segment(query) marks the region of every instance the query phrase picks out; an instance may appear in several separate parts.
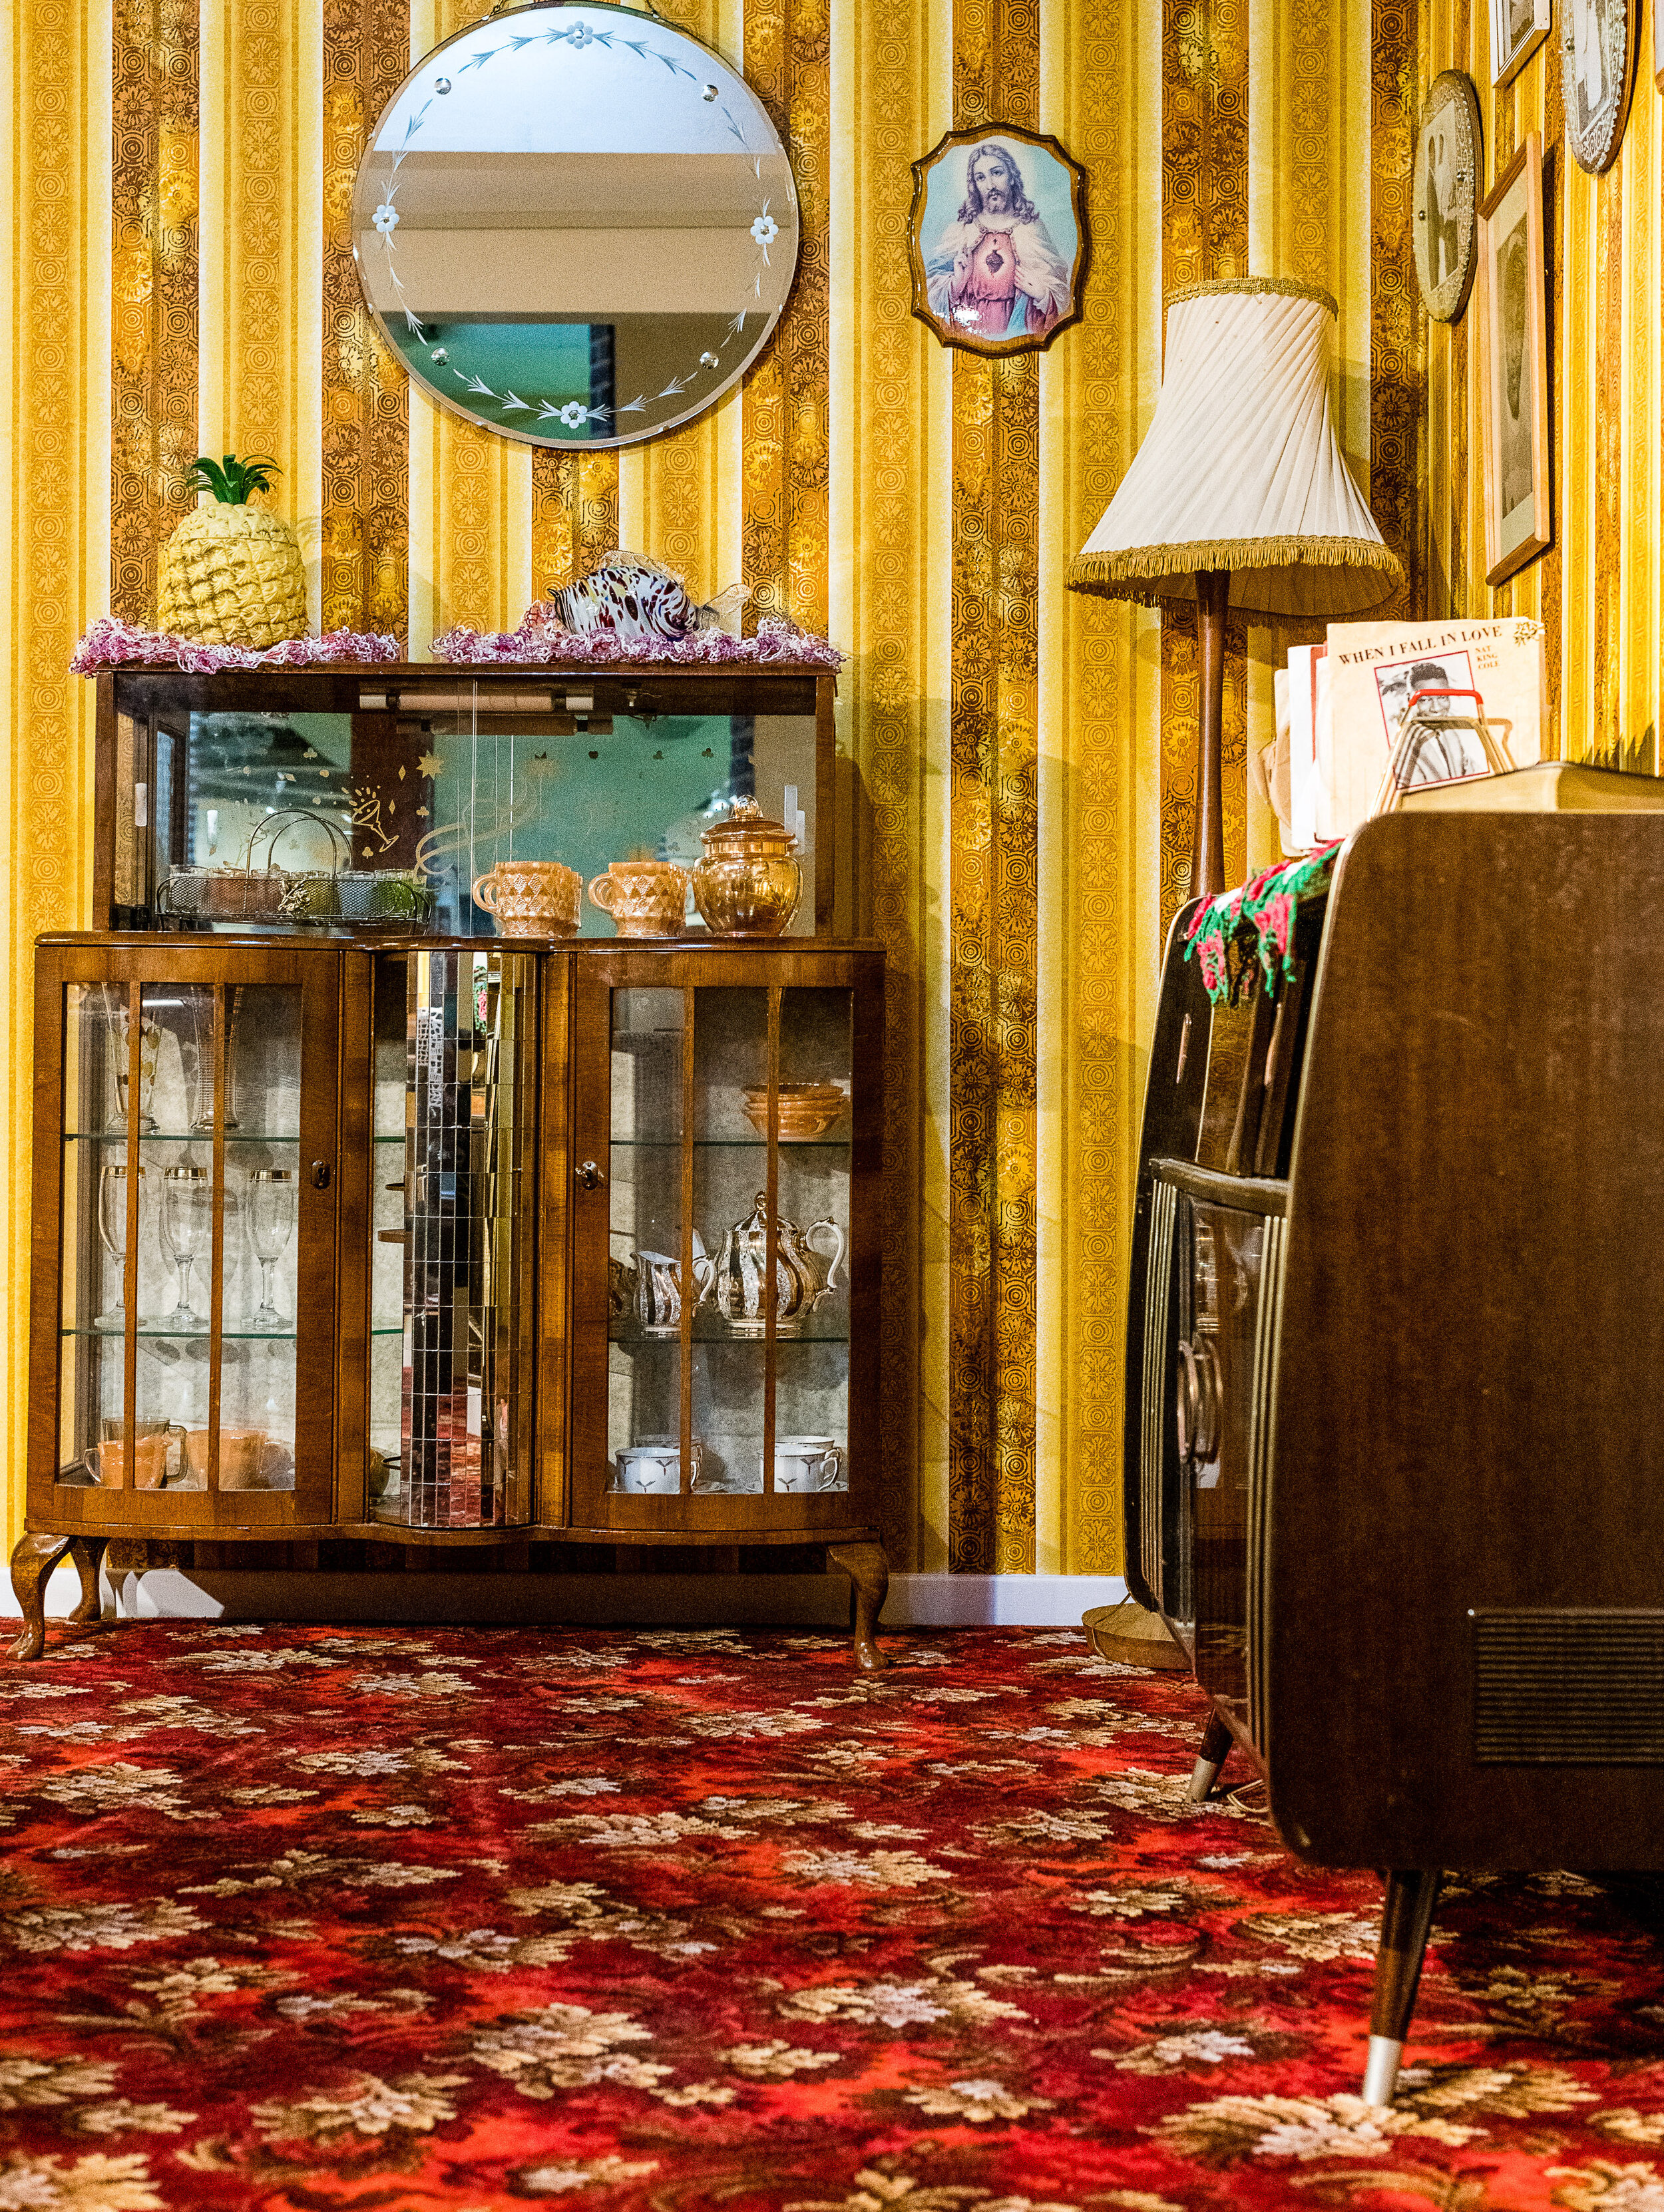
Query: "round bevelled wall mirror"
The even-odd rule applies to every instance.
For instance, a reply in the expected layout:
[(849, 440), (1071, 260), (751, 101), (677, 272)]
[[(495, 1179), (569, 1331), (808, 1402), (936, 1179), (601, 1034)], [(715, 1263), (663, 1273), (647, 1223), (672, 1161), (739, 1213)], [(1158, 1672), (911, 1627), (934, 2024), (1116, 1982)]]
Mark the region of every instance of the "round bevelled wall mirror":
[(790, 289), (799, 251), (799, 210), (788, 155), (765, 108), (742, 77), (704, 43), (653, 15), (591, 0), (491, 15), (435, 48), (411, 74), (381, 117), (357, 174), (352, 213), (355, 252), (364, 295), (383, 334), (414, 378), (445, 405), (509, 437), (553, 447), (619, 447), (655, 437), (705, 410), (739, 380), (772, 334)]

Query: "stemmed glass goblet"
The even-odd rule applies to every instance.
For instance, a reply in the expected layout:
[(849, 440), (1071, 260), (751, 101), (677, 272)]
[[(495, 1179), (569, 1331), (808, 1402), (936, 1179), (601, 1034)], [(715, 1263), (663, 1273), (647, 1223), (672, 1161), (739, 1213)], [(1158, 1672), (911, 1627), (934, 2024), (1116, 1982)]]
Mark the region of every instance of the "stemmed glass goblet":
[[(107, 1164), (101, 1170), (98, 1207), (98, 1226), (101, 1244), (117, 1265), (117, 1284), (114, 1304), (94, 1317), (92, 1325), (97, 1330), (119, 1331), (125, 1328), (125, 1261), (128, 1224), (128, 1169), (125, 1164)], [(136, 1170), (140, 1183), (139, 1198), (141, 1217), (144, 1204), (143, 1167)]]
[(162, 1234), (165, 1246), (180, 1275), (178, 1302), (163, 1325), (174, 1330), (203, 1330), (210, 1325), (207, 1317), (195, 1311), (192, 1301), (192, 1277), (196, 1262), (210, 1255), (213, 1218), (213, 1188), (210, 1170), (180, 1164), (165, 1170), (163, 1190)]
[[(109, 1134), (126, 1132), (130, 1101), (131, 1015), (129, 1007), (120, 1001), (116, 989), (107, 991), (106, 1007), (117, 1109), (106, 1126)], [(139, 1105), (138, 1128), (142, 1135), (153, 1133), (156, 1126), (149, 1109), (159, 1062), (162, 1031), (159, 1023), (142, 1015), (139, 1026)]]
[(275, 1304), (273, 1270), (289, 1243), (296, 1222), (296, 1176), (291, 1170), (267, 1168), (256, 1170), (251, 1176), (249, 1210), (251, 1239), (262, 1271), (261, 1302), (250, 1316), (250, 1326), (264, 1331), (283, 1328), (285, 1319)]

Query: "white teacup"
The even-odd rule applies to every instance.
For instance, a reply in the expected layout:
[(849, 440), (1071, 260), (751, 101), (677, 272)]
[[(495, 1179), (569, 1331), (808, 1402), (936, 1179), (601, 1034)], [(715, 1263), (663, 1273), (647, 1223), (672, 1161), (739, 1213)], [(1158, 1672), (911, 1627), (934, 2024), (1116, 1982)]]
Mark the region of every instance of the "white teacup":
[[(619, 1450), (617, 1455), (617, 1476), (613, 1486), (615, 1491), (639, 1494), (675, 1495), (681, 1490), (681, 1454), (677, 1439), (648, 1439)], [(704, 1463), (703, 1448), (696, 1438), (691, 1445), (690, 1456), (693, 1485), (697, 1486)]]
[(848, 1489), (844, 1449), (829, 1436), (789, 1436), (776, 1439), (774, 1456), (774, 1486), (777, 1493), (795, 1493), (844, 1492)]

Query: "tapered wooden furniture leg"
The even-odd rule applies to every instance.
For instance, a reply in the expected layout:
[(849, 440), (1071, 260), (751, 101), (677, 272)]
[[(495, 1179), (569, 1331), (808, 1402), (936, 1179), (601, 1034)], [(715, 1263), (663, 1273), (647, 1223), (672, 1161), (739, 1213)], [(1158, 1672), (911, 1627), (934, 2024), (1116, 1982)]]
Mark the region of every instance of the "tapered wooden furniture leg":
[(54, 1565), (71, 1547), (72, 1539), (69, 1534), (24, 1534), (13, 1552), (10, 1566), (12, 1585), (24, 1618), (24, 1631), (11, 1647), (9, 1656), (19, 1662), (39, 1659), (45, 1649), (45, 1586)]
[(889, 1665), (875, 1642), (876, 1623), (887, 1592), (888, 1577), (887, 1559), (882, 1547), (875, 1540), (827, 1546), (828, 1559), (850, 1576), (854, 1599), (854, 1654), (857, 1665), (865, 1671), (881, 1671)]
[(1385, 2106), (1391, 2104), (1404, 2045), (1415, 2003), (1427, 1941), (1442, 1878), (1438, 1869), (1393, 1870), (1388, 1876), (1374, 1979), (1368, 2054), (1362, 2094), (1365, 2104)]
[(104, 1539), (78, 1536), (70, 1540), (70, 1553), (80, 1577), (81, 1598), (68, 1617), (71, 1624), (82, 1626), (103, 1625), (99, 1581), (100, 1563), (107, 1545)]
[(1206, 1799), (1229, 1752), (1233, 1740), (1229, 1729), (1216, 1711), (1209, 1719), (1188, 1788), (1189, 1802), (1200, 1804)]

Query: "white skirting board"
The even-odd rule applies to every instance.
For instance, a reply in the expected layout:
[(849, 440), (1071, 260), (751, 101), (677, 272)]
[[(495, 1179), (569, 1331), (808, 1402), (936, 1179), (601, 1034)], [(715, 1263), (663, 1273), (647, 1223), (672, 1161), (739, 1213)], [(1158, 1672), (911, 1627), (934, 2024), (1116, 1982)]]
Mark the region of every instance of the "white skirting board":
[[(825, 1575), (594, 1576), (215, 1571), (155, 1569), (103, 1585), (107, 1618), (218, 1619), (229, 1622), (418, 1623), (427, 1625), (737, 1626), (846, 1626), (850, 1583), (840, 1571)], [(882, 1628), (1001, 1626), (1073, 1626), (1090, 1607), (1117, 1603), (1127, 1595), (1122, 1577), (1105, 1576), (894, 1574), (881, 1621)], [(78, 1599), (79, 1579), (67, 1563), (55, 1571), (46, 1592), (48, 1616), (65, 1615)], [(15, 1617), (20, 1610), (8, 1583), (0, 1579), (0, 1611)]]

